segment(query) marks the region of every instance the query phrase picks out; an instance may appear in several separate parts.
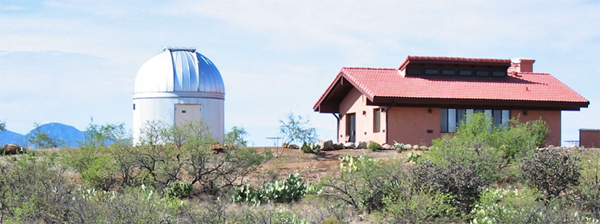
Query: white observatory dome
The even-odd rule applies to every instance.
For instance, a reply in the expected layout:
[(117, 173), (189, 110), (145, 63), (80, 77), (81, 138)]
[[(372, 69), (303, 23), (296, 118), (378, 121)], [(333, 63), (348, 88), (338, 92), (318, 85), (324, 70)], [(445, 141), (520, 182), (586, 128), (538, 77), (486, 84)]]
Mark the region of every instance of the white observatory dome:
[(224, 86), (222, 78), (217, 68), (208, 58), (191, 48), (175, 48), (165, 47), (163, 51), (146, 62), (140, 69), (136, 78), (135, 85), (135, 93), (170, 92), (179, 92), (183, 91), (215, 93), (225, 95)]
[(148, 60), (139, 70), (135, 82), (133, 101), (134, 119), (133, 123), (134, 143), (138, 144), (142, 129), (147, 122), (160, 121), (168, 125), (176, 125), (201, 119), (206, 124), (210, 127), (211, 132), (217, 141), (222, 142), (224, 130), (224, 100), (225, 90), (223, 81), (220, 73), (214, 64), (209, 59), (192, 48), (181, 48), (165, 47), (162, 52)]

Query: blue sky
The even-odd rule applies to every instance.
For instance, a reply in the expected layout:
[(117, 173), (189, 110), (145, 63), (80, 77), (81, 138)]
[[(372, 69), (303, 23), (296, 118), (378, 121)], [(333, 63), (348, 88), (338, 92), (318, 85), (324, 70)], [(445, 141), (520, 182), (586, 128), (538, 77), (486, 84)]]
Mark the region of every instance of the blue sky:
[(312, 111), (312, 106), (342, 67), (397, 67), (407, 55), (499, 58), (527, 57), (536, 59), (533, 71), (550, 73), (589, 100), (590, 106), (578, 112), (563, 112), (562, 140), (577, 140), (579, 128), (600, 129), (600, 69), (600, 5), (595, 1), (331, 1), (100, 1), (0, 1), (0, 120), (5, 121), (9, 130), (26, 134), (35, 123), (61, 122), (84, 130), (93, 116), (95, 123), (124, 123), (128, 129), (132, 124), (132, 96), (135, 77), (142, 64), (167, 46), (191, 46), (212, 60), (220, 70), (226, 86), (225, 119), (227, 131), (233, 126), (243, 126), (249, 133), (248, 139), (256, 145), (274, 145), (267, 137), (277, 135), (279, 123), (289, 112), (309, 118), (321, 138), (335, 138), (335, 118), (330, 114), (319, 114)]

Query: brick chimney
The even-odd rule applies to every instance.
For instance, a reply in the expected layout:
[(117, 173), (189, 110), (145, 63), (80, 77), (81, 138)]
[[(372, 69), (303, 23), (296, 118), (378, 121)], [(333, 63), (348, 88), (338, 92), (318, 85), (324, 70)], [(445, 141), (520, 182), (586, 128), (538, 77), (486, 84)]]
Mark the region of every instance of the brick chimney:
[(533, 72), (533, 64), (535, 61), (534, 59), (522, 58), (521, 57), (517, 58), (511, 59), (511, 67), (509, 67), (508, 72)]

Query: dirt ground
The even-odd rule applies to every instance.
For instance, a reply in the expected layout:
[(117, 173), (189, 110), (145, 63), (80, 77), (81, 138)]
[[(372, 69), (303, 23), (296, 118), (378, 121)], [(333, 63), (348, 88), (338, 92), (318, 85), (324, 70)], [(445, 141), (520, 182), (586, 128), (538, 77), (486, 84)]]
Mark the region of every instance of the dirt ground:
[[(256, 180), (259, 181), (273, 179), (282, 179), (291, 174), (299, 173), (301, 178), (306, 181), (317, 182), (327, 175), (339, 172), (339, 158), (349, 155), (355, 156), (362, 155), (366, 155), (372, 158), (378, 159), (401, 158), (406, 158), (407, 152), (397, 153), (393, 150), (382, 150), (373, 152), (367, 149), (348, 149), (327, 151), (323, 151), (318, 155), (310, 153), (305, 153), (300, 150), (296, 149), (280, 148), (271, 147), (269, 148), (273, 153), (273, 158), (258, 169)], [(259, 150), (264, 150), (267, 148), (256, 148)]]

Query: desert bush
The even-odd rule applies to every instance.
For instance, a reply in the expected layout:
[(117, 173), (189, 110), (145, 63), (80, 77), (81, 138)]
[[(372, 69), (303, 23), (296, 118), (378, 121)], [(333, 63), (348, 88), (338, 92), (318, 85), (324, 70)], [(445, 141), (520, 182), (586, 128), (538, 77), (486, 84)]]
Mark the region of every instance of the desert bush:
[(301, 116), (295, 117), (291, 112), (287, 117), (287, 121), (281, 120), (279, 121), (280, 125), (280, 133), (283, 137), (284, 144), (288, 143), (294, 143), (315, 142), (317, 138), (316, 129), (310, 126), (308, 119), (304, 120)]
[[(170, 127), (151, 123), (144, 129), (140, 143), (130, 151), (138, 168), (137, 178), (142, 180), (141, 182), (150, 184), (158, 189), (162, 189), (172, 182), (181, 181), (183, 172), (189, 178), (192, 185), (198, 184), (203, 192), (211, 194), (217, 194), (224, 189), (243, 185), (247, 176), (257, 169), (259, 165), (270, 159), (272, 155), (270, 151), (266, 150), (261, 153), (252, 148), (242, 148), (234, 150), (226, 150), (222, 153), (215, 154), (212, 149), (214, 141), (206, 125), (200, 121), (192, 123)], [(239, 136), (236, 141), (240, 141)]]
[(309, 220), (300, 216), (299, 211), (295, 211), (288, 209), (277, 208), (272, 206), (267, 206), (255, 208), (248, 208), (244, 209), (242, 214), (238, 214), (233, 218), (232, 223), (263, 223), (267, 224), (274, 223), (281, 223), (300, 224), (309, 223)]
[(301, 202), (295, 203), (293, 208), (298, 211), (302, 211), (301, 216), (307, 218), (312, 223), (329, 223), (333, 224), (338, 223), (348, 223), (352, 218), (356, 216), (356, 211), (346, 204), (338, 203), (327, 198), (323, 197), (319, 195), (309, 195), (302, 200)]
[(407, 162), (415, 164), (415, 163), (419, 163), (423, 159), (422, 155), (415, 153), (412, 152), (407, 154)]
[(513, 167), (514, 162), (525, 156), (534, 152), (538, 144), (542, 144), (547, 134), (547, 128), (542, 121), (532, 122), (523, 124), (513, 121), (511, 128), (501, 127), (494, 127), (492, 121), (483, 115), (478, 113), (469, 118), (469, 122), (462, 122), (458, 128), (456, 134), (448, 135), (433, 141), (433, 147), (424, 155), (423, 159), (430, 162), (420, 162), (413, 171), (417, 186), (443, 193), (448, 193), (453, 196), (453, 204), (464, 214), (468, 214), (474, 204), (478, 199), (483, 188), (500, 179), (510, 180), (514, 179), (512, 169), (506, 169)]
[(201, 122), (188, 124), (181, 126), (169, 126), (166, 124), (158, 122), (148, 122), (143, 128), (141, 132), (141, 136), (137, 145), (130, 150), (128, 156), (131, 156), (137, 167), (138, 172), (137, 177), (141, 179), (141, 183), (152, 186), (157, 189), (163, 189), (170, 183), (180, 180), (180, 176), (187, 159), (186, 157), (194, 152), (187, 151), (186, 145), (188, 142), (199, 141), (198, 146), (207, 151), (212, 140), (208, 134), (208, 128)]
[(367, 148), (372, 151), (377, 151), (382, 149), (382, 146), (378, 143), (371, 141), (370, 141)]
[(75, 195), (88, 201), (87, 207), (81, 209), (87, 211), (88, 217), (82, 217), (83, 222), (121, 223), (175, 223), (178, 214), (183, 211), (187, 204), (185, 201), (170, 197), (162, 197), (151, 187), (143, 185), (139, 187), (130, 187), (124, 188), (121, 192), (107, 191), (81, 190), (79, 195)]
[(472, 219), (472, 223), (531, 223), (531, 213), (544, 206), (544, 204), (538, 200), (541, 198), (541, 192), (535, 189), (525, 187), (521, 189), (487, 189), (483, 191), (479, 200), (475, 205), (471, 215)]
[(231, 131), (227, 132), (225, 135), (223, 144), (234, 148), (238, 148), (247, 147), (248, 142), (245, 140), (245, 136), (249, 134), (246, 131), (243, 127), (234, 126)]
[(577, 187), (577, 195), (580, 197), (578, 202), (581, 206), (582, 210), (587, 211), (597, 219), (600, 219), (600, 155), (598, 149), (594, 150), (588, 150), (583, 154), (581, 163), (582, 167), (581, 177), (579, 183)]
[(552, 197), (557, 197), (560, 193), (565, 191), (569, 187), (577, 185), (581, 174), (581, 168), (580, 159), (577, 155), (571, 154), (561, 153), (556, 150), (545, 150), (533, 154), (528, 157), (524, 158), (520, 165), (523, 177), (529, 186), (534, 187), (546, 193), (547, 196)]
[(385, 207), (382, 211), (375, 213), (376, 220), (375, 221), (379, 223), (443, 223), (456, 222), (460, 221), (457, 215), (456, 209), (451, 205), (449, 203), (452, 197), (447, 194), (428, 192), (417, 190), (414, 191), (408, 190), (394, 198), (388, 197), (384, 198)]
[(468, 214), (474, 204), (478, 199), (483, 188), (493, 182), (493, 178), (485, 175), (486, 171), (480, 170), (482, 166), (478, 164), (462, 163), (457, 161), (452, 163), (441, 165), (436, 164), (430, 161), (422, 161), (411, 170), (412, 174), (413, 188), (428, 191), (452, 195), (452, 203), (458, 210), (464, 214)]
[(308, 142), (304, 142), (300, 148), (304, 153), (309, 153), (320, 154), (321, 145), (311, 142), (307, 143)]
[[(106, 191), (111, 189), (118, 185), (122, 187), (138, 187), (142, 185), (151, 186), (159, 191), (168, 193), (164, 188), (172, 188), (171, 184), (183, 181), (189, 181), (193, 185), (199, 186), (203, 192), (217, 194), (220, 190), (244, 184), (248, 175), (257, 169), (259, 165), (270, 159), (272, 155), (269, 150), (259, 152), (251, 148), (241, 148), (234, 150), (227, 150), (223, 153), (215, 154), (212, 149), (214, 141), (206, 125), (200, 121), (183, 125), (171, 126), (158, 122), (149, 122), (144, 126), (140, 140), (133, 148), (130, 139), (124, 131), (123, 125), (108, 125), (102, 126), (91, 124), (85, 132), (85, 141), (80, 143), (82, 149), (67, 151), (64, 160), (66, 165), (79, 173), (87, 186)], [(238, 133), (234, 140), (240, 144), (244, 142), (242, 134)]]
[(256, 190), (249, 185), (245, 185), (240, 187), (235, 187), (234, 200), (236, 202), (249, 202), (253, 204), (262, 204), (270, 202), (283, 203), (287, 203), (299, 200), (308, 194), (318, 194), (320, 191), (320, 187), (304, 182), (299, 176), (299, 174), (290, 174), (285, 180), (264, 183), (260, 189)]
[(118, 184), (122, 187), (129, 186), (139, 186), (141, 183), (135, 181), (137, 164), (131, 156), (132, 148), (131, 134), (125, 131), (124, 124), (110, 124), (102, 125), (94, 124), (92, 120), (84, 132), (84, 140), (79, 143), (80, 150), (71, 150), (64, 152), (63, 163), (81, 174), (83, 180), (88, 186), (104, 190), (108, 190)]
[(403, 148), (405, 144), (403, 143), (401, 143), (394, 141), (393, 147), (396, 149), (404, 150)]
[(293, 208), (292, 206), (281, 206), (278, 204), (267, 204), (259, 206), (249, 206), (245, 204), (231, 204), (231, 201), (219, 199), (215, 200), (205, 201), (194, 206), (186, 207), (177, 221), (181, 223), (209, 223), (213, 224), (230, 223), (250, 224), (263, 223), (267, 224), (272, 223), (319, 223), (310, 220), (310, 217), (303, 217), (301, 211)]
[(467, 149), (477, 151), (486, 148), (490, 148), (500, 152), (506, 163), (511, 163), (534, 152), (539, 147), (543, 147), (550, 131), (543, 120), (539, 120), (521, 123), (517, 120), (510, 120), (510, 127), (494, 126), (492, 120), (488, 118), (482, 113), (476, 113), (469, 117), (469, 121), (462, 121), (457, 129), (456, 133), (452, 135), (446, 135), (438, 139), (432, 141), (435, 148), (456, 148)]
[(65, 216), (72, 212), (70, 207), (73, 203), (71, 193), (75, 191), (75, 186), (66, 181), (62, 176), (65, 170), (56, 165), (56, 156), (50, 156), (38, 158), (26, 154), (19, 157), (12, 157), (7, 161), (2, 162), (0, 166), (0, 198), (1, 202), (0, 211), (0, 222), (5, 223), (37, 223), (41, 222), (50, 223), (60, 223), (69, 221), (69, 217)]
[(370, 212), (383, 209), (385, 205), (383, 199), (387, 196), (393, 195), (400, 187), (406, 187), (404, 183), (406, 179), (405, 167), (398, 160), (382, 161), (376, 161), (366, 156), (359, 156), (355, 157), (347, 156), (340, 159), (340, 171), (339, 175), (326, 177), (320, 184), (323, 186), (323, 195), (337, 202), (347, 204), (358, 210), (365, 210), (370, 213)]
[[(483, 223), (487, 224), (498, 223), (584, 223), (599, 223), (598, 219), (593, 218), (581, 213), (568, 200), (560, 199), (551, 199), (545, 203), (540, 201), (530, 201), (540, 194), (523, 193), (525, 194), (512, 192), (507, 194), (501, 192), (499, 201), (491, 201), (482, 203), (481, 206), (475, 209), (471, 223), (476, 224)], [(505, 200), (508, 203), (505, 205)]]
[(518, 122), (518, 120), (510, 120), (510, 128), (505, 128), (500, 132), (499, 137), (495, 138), (492, 147), (498, 148), (502, 150), (505, 158), (509, 160), (509, 162), (514, 162), (525, 156), (527, 156), (532, 153), (538, 148), (545, 147), (547, 138), (548, 138), (550, 131), (545, 121), (541, 120), (529, 121), (524, 123)]
[(181, 181), (176, 181), (178, 182), (173, 182), (168, 184), (168, 186), (164, 189), (165, 195), (166, 197), (175, 198), (185, 198), (190, 197), (193, 185), (189, 182)]
[(64, 164), (78, 172), (86, 185), (103, 190), (109, 190), (111, 187), (119, 182), (119, 169), (115, 154), (120, 154), (115, 149), (123, 150), (123, 147), (115, 147), (117, 146), (128, 145), (130, 148), (130, 138), (126, 133), (123, 124), (116, 124), (99, 125), (90, 123), (84, 133), (84, 141), (79, 142), (80, 150), (70, 150), (65, 152), (63, 159)]

